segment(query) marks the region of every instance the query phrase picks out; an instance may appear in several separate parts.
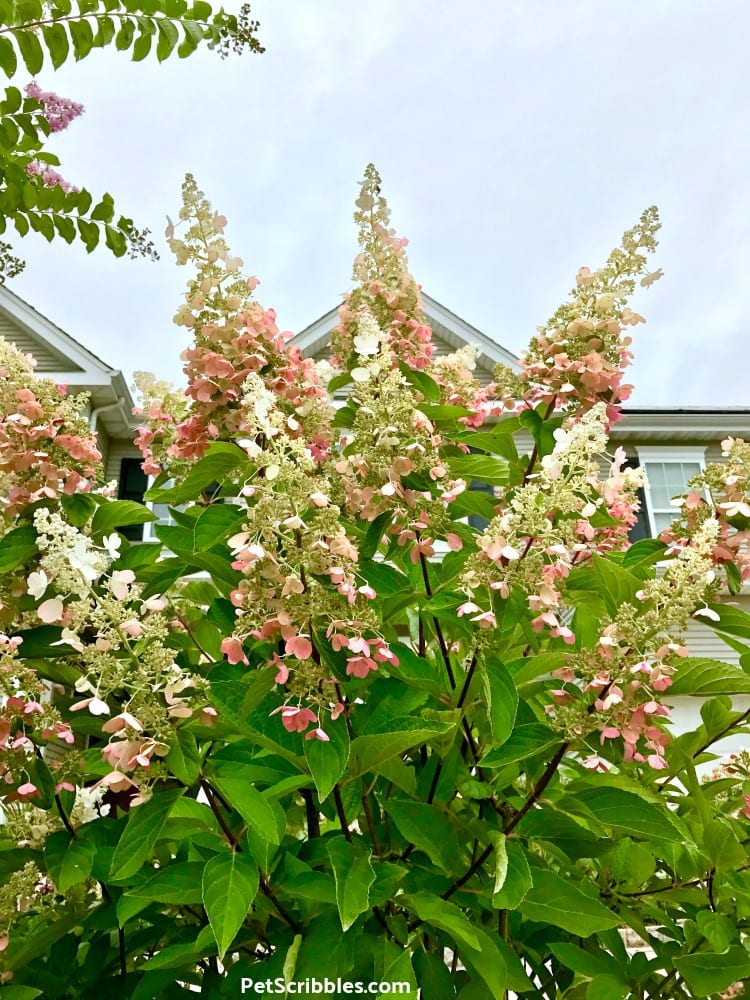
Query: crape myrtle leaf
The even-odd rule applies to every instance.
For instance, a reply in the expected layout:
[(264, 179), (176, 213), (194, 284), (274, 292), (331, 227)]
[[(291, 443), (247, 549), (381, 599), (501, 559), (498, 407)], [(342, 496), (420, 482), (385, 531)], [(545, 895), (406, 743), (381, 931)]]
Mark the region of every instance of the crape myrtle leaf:
[(223, 958), (248, 914), (259, 887), (259, 873), (256, 865), (245, 852), (231, 851), (216, 856), (208, 862), (203, 873), (202, 888), (203, 903), (219, 950), (219, 957)]
[(184, 792), (183, 788), (172, 788), (161, 790), (157, 789), (152, 798), (147, 802), (131, 810), (128, 821), (115, 850), (110, 871), (111, 879), (124, 879), (134, 874), (150, 856), (173, 806)]
[(732, 985), (750, 977), (750, 955), (743, 947), (735, 946), (720, 954), (705, 952), (701, 952), (674, 959), (674, 965), (680, 974), (684, 978), (694, 995), (701, 997), (709, 996), (727, 989)]
[(523, 916), (527, 919), (560, 927), (577, 936), (587, 937), (600, 931), (618, 926), (621, 921), (619, 917), (600, 902), (587, 895), (570, 881), (546, 869), (535, 867), (533, 873), (534, 883), (519, 906)]
[(316, 739), (304, 741), (304, 753), (321, 802), (325, 801), (345, 771), (350, 751), (350, 740), (345, 726), (340, 722), (327, 726), (328, 742)]
[(96, 852), (95, 844), (80, 837), (72, 838), (67, 831), (60, 831), (48, 837), (45, 847), (45, 860), (47, 871), (60, 893), (64, 893), (70, 888), (80, 883), (90, 874)]
[(491, 935), (482, 928), (474, 926), (457, 905), (425, 892), (418, 892), (400, 897), (404, 904), (416, 913), (420, 920), (447, 933), (458, 946), (463, 959), (485, 982), (495, 998), (502, 996), (507, 986), (507, 972), (504, 960)]
[(502, 863), (496, 870), (496, 887), (493, 895), (492, 906), (497, 909), (516, 909), (520, 904), (533, 884), (533, 879), (524, 850), (518, 840), (512, 839), (507, 839), (504, 846), (505, 852), (505, 872), (503, 876), (502, 885), (497, 886), (497, 877), (502, 868)]
[(485, 695), (492, 739), (495, 747), (499, 746), (506, 742), (512, 733), (518, 707), (518, 694), (512, 677), (503, 663), (497, 657), (484, 660), (482, 673), (483, 687)]
[(666, 841), (679, 844), (685, 842), (686, 834), (666, 806), (654, 804), (634, 793), (613, 787), (596, 787), (589, 785), (576, 795), (565, 796), (558, 804), (559, 809), (565, 810), (565, 802), (569, 799), (582, 805), (600, 823), (623, 834), (655, 840)]
[(179, 862), (167, 866), (139, 886), (123, 894), (117, 902), (117, 913), (118, 923), (122, 927), (134, 916), (153, 903), (190, 905), (201, 904), (203, 900), (202, 891), (202, 879), (205, 866), (204, 862)]
[(679, 660), (668, 695), (690, 695), (694, 696), (750, 694), (750, 675), (737, 666), (718, 660), (691, 657)]
[(360, 914), (370, 910), (369, 891), (376, 877), (371, 864), (371, 855), (369, 851), (365, 853), (357, 849), (354, 844), (347, 842), (344, 837), (336, 837), (326, 842), (326, 849), (332, 864), (336, 887), (336, 897), (342, 929), (346, 932), (352, 925)]
[(450, 874), (455, 873), (463, 864), (457, 834), (447, 815), (435, 806), (426, 803), (387, 798), (381, 802), (382, 807), (391, 817), (395, 825), (407, 842), (428, 856), (435, 865)]

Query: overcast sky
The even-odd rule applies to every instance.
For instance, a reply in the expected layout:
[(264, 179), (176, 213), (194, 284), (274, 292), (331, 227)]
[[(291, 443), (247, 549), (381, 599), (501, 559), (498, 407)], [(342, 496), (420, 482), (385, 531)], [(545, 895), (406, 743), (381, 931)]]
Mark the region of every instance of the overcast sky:
[[(96, 193), (110, 190), (120, 211), (151, 229), (163, 249), (164, 215), (178, 213), (182, 175), (191, 170), (215, 207), (228, 216), (227, 242), (262, 283), (255, 295), (278, 312), (280, 325), (297, 332), (335, 305), (350, 284), (356, 234), (351, 216), (358, 183), (369, 160), (379, 167), (397, 232), (408, 237), (411, 269), (428, 294), (516, 354), (567, 293), (579, 265), (597, 266), (647, 205), (658, 204), (664, 226), (654, 265), (664, 267), (665, 278), (639, 295), (636, 306), (649, 322), (636, 329), (633, 406), (749, 406), (746, 326), (750, 307), (750, 131), (747, 38), (750, 33), (750, 4), (745, 0), (706, 3), (701, 0), (464, 0), (255, 0), (265, 54), (222, 60), (205, 51), (184, 61), (133, 63), (112, 48), (38, 77), (39, 84), (84, 103), (87, 113), (51, 143), (67, 179)], [(179, 382), (185, 331), (170, 323), (188, 275), (164, 249), (160, 263), (120, 260), (31, 236), (17, 243), (29, 266), (9, 287), (128, 377), (140, 367)]]

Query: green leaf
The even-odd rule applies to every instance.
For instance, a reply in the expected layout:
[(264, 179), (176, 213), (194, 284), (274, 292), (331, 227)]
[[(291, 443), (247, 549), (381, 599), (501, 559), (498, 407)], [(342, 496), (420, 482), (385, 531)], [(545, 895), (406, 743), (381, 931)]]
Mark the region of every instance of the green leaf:
[(367, 529), (364, 540), (361, 545), (360, 550), (360, 555), (362, 559), (371, 559), (379, 547), (383, 534), (387, 526), (391, 525), (394, 516), (390, 510), (386, 510), (376, 517)]
[(535, 868), (533, 874), (534, 883), (520, 905), (520, 911), (525, 918), (563, 928), (576, 936), (585, 937), (620, 925), (620, 918), (600, 902), (585, 894), (570, 881), (542, 868)]
[(151, 488), (146, 495), (147, 500), (157, 503), (181, 504), (197, 498), (203, 489), (217, 482), (221, 483), (239, 466), (249, 464), (245, 453), (239, 446), (217, 441), (210, 446), (208, 453), (193, 466), (183, 480), (174, 486), (166, 488)]
[(577, 945), (570, 942), (557, 942), (550, 944), (550, 950), (557, 960), (561, 962), (566, 968), (590, 978), (600, 975), (610, 973), (612, 968), (612, 957), (602, 952), (590, 952)]
[(119, 528), (132, 525), (148, 523), (157, 520), (156, 516), (144, 504), (128, 500), (113, 500), (100, 504), (97, 508), (91, 526), (92, 535), (99, 537), (110, 534)]
[(526, 855), (520, 843), (514, 839), (506, 839), (504, 847), (505, 853), (505, 872), (501, 886), (497, 887), (497, 876), (503, 865), (496, 869), (496, 885), (493, 896), (492, 904), (495, 909), (516, 909), (520, 904), (532, 886), (533, 882)]
[(24, 29), (14, 32), (20, 53), (28, 71), (32, 76), (36, 76), (42, 68), (44, 60), (43, 51), (35, 30), (31, 29), (23, 30)]
[(209, 861), (205, 868), (202, 883), (203, 903), (222, 959), (243, 923), (250, 909), (259, 887), (259, 875), (257, 867), (247, 854), (233, 851), (227, 854), (219, 855)]
[(152, 903), (192, 905), (203, 903), (202, 886), (202, 878), (205, 865), (201, 862), (182, 862), (168, 865), (159, 871), (144, 883), (122, 895), (117, 904), (117, 916), (119, 925), (123, 926), (135, 915)]
[(461, 852), (456, 832), (448, 816), (434, 805), (419, 802), (387, 798), (382, 801), (381, 806), (392, 818), (397, 828), (407, 842), (427, 855), (437, 867), (450, 874), (455, 872), (458, 866), (462, 865)]
[(711, 604), (710, 609), (719, 616), (719, 621), (714, 621), (704, 617), (699, 620), (717, 631), (724, 632), (742, 639), (750, 639), (750, 614), (737, 607), (719, 604)]
[(501, 747), (491, 750), (481, 761), (482, 767), (504, 767), (511, 763), (529, 758), (541, 753), (545, 753), (561, 742), (560, 736), (543, 724), (537, 723), (525, 723), (516, 727), (508, 739)]
[(67, 890), (83, 881), (90, 874), (96, 852), (95, 844), (78, 836), (73, 839), (67, 831), (61, 831), (48, 837), (45, 847), (45, 862), (50, 876), (61, 894), (65, 894)]
[(615, 615), (623, 604), (635, 602), (635, 593), (642, 588), (642, 581), (632, 573), (615, 563), (595, 554), (592, 559), (592, 571), (600, 593), (610, 614)]
[(17, 60), (14, 48), (9, 39), (4, 37), (0, 36), (0, 69), (10, 78), (15, 74), (17, 67)]
[(702, 658), (686, 658), (679, 661), (669, 689), (669, 696), (688, 695), (702, 697), (712, 695), (733, 695), (750, 693), (750, 676), (737, 666), (722, 661)]
[(680, 974), (686, 981), (693, 994), (700, 997), (708, 996), (725, 990), (736, 982), (744, 981), (750, 974), (750, 955), (743, 947), (735, 946), (720, 954), (702, 952), (674, 959), (674, 965)]
[(401, 373), (409, 384), (413, 386), (428, 400), (435, 403), (439, 402), (441, 395), (441, 391), (440, 387), (435, 380), (423, 372), (410, 368), (405, 362), (400, 361), (398, 366)]
[(352, 925), (360, 914), (370, 909), (369, 891), (376, 877), (371, 864), (371, 852), (361, 853), (342, 837), (335, 837), (325, 844), (332, 865), (336, 886), (336, 899), (342, 928), (345, 933)]
[(379, 763), (399, 755), (433, 737), (445, 734), (455, 726), (451, 723), (425, 722), (418, 718), (407, 717), (393, 719), (385, 732), (368, 734), (354, 738), (351, 745), (351, 776), (356, 777), (376, 768)]
[(201, 766), (201, 756), (195, 737), (191, 731), (183, 726), (177, 729), (174, 740), (164, 760), (165, 764), (175, 776), (179, 780), (187, 786), (193, 785), (198, 778)]
[(625, 553), (622, 562), (623, 567), (628, 570), (651, 565), (663, 559), (667, 548), (666, 544), (657, 539), (647, 538), (635, 542)]
[(476, 490), (466, 490), (457, 496), (449, 505), (448, 512), (453, 519), (474, 515), (481, 517), (490, 522), (494, 518), (498, 501), (487, 493)]
[(408, 577), (399, 570), (389, 564), (371, 561), (365, 561), (359, 566), (359, 570), (370, 585), (375, 589), (376, 593), (380, 598), (413, 590), (412, 585)]
[(30, 986), (10, 985), (3, 986), (3, 1000), (32, 1000), (43, 995), (42, 991)]
[(223, 796), (242, 817), (249, 827), (264, 839), (274, 844), (280, 844), (280, 837), (275, 810), (263, 795), (241, 776), (241, 767), (225, 767), (212, 780)]
[(134, 874), (150, 856), (173, 806), (184, 792), (183, 788), (161, 790), (157, 789), (152, 798), (148, 801), (130, 811), (127, 824), (114, 851), (109, 876), (114, 879), (124, 879)]
[(105, 239), (105, 244), (112, 252), (117, 257), (121, 257), (126, 253), (128, 244), (125, 234), (111, 225), (104, 225)]
[(503, 997), (508, 983), (506, 964), (494, 938), (482, 928), (473, 925), (458, 906), (426, 892), (420, 892), (400, 897), (404, 904), (414, 911), (420, 920), (447, 933), (458, 945), (463, 960), (474, 969), (487, 985), (493, 998)]
[(24, 564), (30, 557), (36, 553), (36, 544), (37, 534), (32, 525), (24, 525), (8, 531), (0, 540), (0, 573), (7, 573)]
[(159, 19), (156, 23), (158, 33), (157, 52), (157, 59), (161, 62), (170, 56), (179, 39), (179, 33), (175, 25), (169, 20), (163, 19)]
[(470, 454), (450, 457), (447, 462), (454, 477), (474, 480), (491, 485), (505, 485), (508, 481), (508, 462), (494, 457), (476, 454)]
[(620, 977), (610, 974), (596, 975), (589, 984), (586, 993), (586, 1000), (628, 1000), (632, 995), (631, 989), (628, 983)]
[[(606, 826), (625, 834), (678, 844), (684, 842), (685, 834), (677, 825), (666, 805), (656, 805), (633, 793), (614, 787), (594, 787), (588, 784), (576, 795), (570, 795), (571, 799), (579, 801), (596, 820)], [(559, 807), (564, 810), (564, 798)]]
[(512, 733), (518, 706), (518, 695), (514, 681), (508, 670), (499, 659), (494, 658), (485, 660), (482, 676), (492, 739), (495, 747), (499, 746), (506, 742)]
[(329, 742), (315, 739), (304, 741), (304, 753), (321, 802), (325, 801), (345, 771), (350, 751), (350, 740), (345, 726), (342, 719), (327, 728)]
[(76, 493), (69, 496), (62, 496), (60, 501), (67, 519), (72, 525), (79, 528), (87, 524), (91, 517), (97, 509), (97, 504), (93, 497), (86, 494)]

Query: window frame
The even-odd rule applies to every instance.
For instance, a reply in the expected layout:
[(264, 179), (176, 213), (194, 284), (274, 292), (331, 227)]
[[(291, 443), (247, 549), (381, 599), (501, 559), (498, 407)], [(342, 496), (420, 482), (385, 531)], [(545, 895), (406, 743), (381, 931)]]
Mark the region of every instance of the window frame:
[[(644, 470), (647, 481), (649, 477), (649, 465), (667, 465), (695, 463), (699, 468), (700, 473), (706, 468), (706, 445), (673, 445), (634, 445), (632, 449), (636, 456), (640, 467)], [(656, 515), (662, 515), (666, 512), (666, 508), (655, 508), (650, 485), (644, 489), (646, 507), (645, 511), (648, 521), (648, 527), (651, 538), (658, 538), (661, 529), (657, 530)], [(673, 519), (677, 517), (678, 509), (673, 507)], [(687, 481), (683, 487), (687, 490)]]

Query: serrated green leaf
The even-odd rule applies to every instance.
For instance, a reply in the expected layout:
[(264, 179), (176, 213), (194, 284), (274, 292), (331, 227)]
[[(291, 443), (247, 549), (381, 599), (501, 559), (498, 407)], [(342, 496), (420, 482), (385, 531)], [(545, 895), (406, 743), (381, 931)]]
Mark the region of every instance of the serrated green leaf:
[(452, 456), (447, 462), (453, 476), (468, 479), (495, 486), (508, 484), (508, 463), (501, 459), (490, 456), (475, 454)]
[(428, 856), (437, 867), (450, 874), (455, 872), (463, 864), (457, 834), (448, 816), (436, 806), (425, 803), (392, 798), (382, 800), (382, 807), (391, 817), (395, 825), (407, 842)]
[(534, 884), (520, 904), (520, 911), (525, 918), (563, 928), (576, 936), (587, 937), (596, 933), (619, 925), (620, 918), (600, 902), (584, 893), (573, 883), (546, 869), (535, 868), (533, 872)]
[(492, 738), (494, 747), (498, 747), (507, 741), (513, 731), (518, 705), (518, 693), (512, 677), (506, 667), (498, 658), (486, 659), (483, 665), (482, 677)]
[(346, 727), (341, 719), (327, 727), (328, 742), (315, 739), (304, 741), (304, 753), (319, 795), (320, 802), (324, 801), (345, 772), (350, 750), (350, 742)]
[(718, 660), (691, 657), (680, 660), (675, 673), (672, 678), (672, 684), (669, 689), (669, 696), (689, 695), (699, 697), (724, 694), (729, 695), (750, 694), (750, 676), (737, 666)]
[(127, 526), (147, 523), (157, 520), (156, 515), (143, 504), (128, 500), (113, 500), (101, 504), (97, 507), (91, 526), (92, 534), (97, 537), (109, 534), (116, 529)]
[(130, 811), (127, 824), (114, 851), (110, 871), (111, 879), (124, 879), (134, 874), (150, 856), (173, 806), (183, 793), (184, 789), (173, 789), (157, 790), (150, 800)]
[(45, 847), (45, 861), (48, 872), (60, 893), (65, 894), (67, 890), (83, 881), (90, 874), (96, 852), (95, 844), (78, 836), (74, 839), (64, 830), (48, 837)]
[(505, 871), (501, 886), (494, 889), (492, 904), (495, 909), (516, 909), (520, 904), (533, 884), (533, 880), (526, 855), (520, 843), (513, 839), (506, 839), (504, 847), (505, 851)]
[(750, 955), (743, 947), (735, 946), (720, 954), (703, 952), (674, 959), (674, 966), (686, 981), (693, 994), (700, 997), (709, 996), (727, 989), (734, 984), (750, 977)]
[(165, 764), (175, 776), (179, 780), (187, 786), (194, 784), (200, 774), (201, 757), (195, 737), (191, 731), (183, 726), (177, 729), (174, 740), (164, 760)]
[(8, 573), (22, 565), (37, 552), (36, 541), (37, 537), (36, 530), (30, 525), (22, 525), (7, 532), (0, 540), (0, 573)]
[(332, 864), (336, 888), (336, 897), (342, 928), (345, 933), (360, 914), (370, 910), (369, 891), (376, 877), (370, 861), (371, 857), (370, 852), (361, 853), (342, 837), (336, 837), (326, 842), (326, 849)]
[(393, 719), (387, 732), (363, 735), (355, 738), (351, 745), (351, 767), (352, 777), (356, 777), (377, 767), (380, 762), (402, 754), (407, 750), (436, 736), (443, 735), (453, 728), (456, 724), (435, 722), (427, 723), (417, 718), (406, 717)]
[(144, 883), (122, 895), (117, 904), (118, 925), (123, 926), (134, 916), (152, 903), (192, 905), (203, 903), (202, 879), (205, 866), (203, 862), (183, 862), (171, 864), (160, 870)]
[(223, 768), (212, 780), (224, 798), (242, 817), (249, 827), (264, 839), (274, 844), (280, 844), (280, 838), (276, 814), (273, 807), (263, 795), (241, 776), (241, 768), (234, 768), (235, 774), (228, 768)]
[(259, 887), (259, 875), (257, 867), (247, 854), (234, 851), (219, 855), (209, 861), (205, 868), (202, 883), (203, 903), (222, 959), (246, 918)]
[[(685, 838), (684, 831), (680, 829), (666, 805), (656, 805), (631, 792), (616, 787), (594, 787), (589, 785), (570, 799), (579, 801), (597, 821), (623, 834), (681, 844)], [(564, 812), (564, 804), (560, 804)]]

